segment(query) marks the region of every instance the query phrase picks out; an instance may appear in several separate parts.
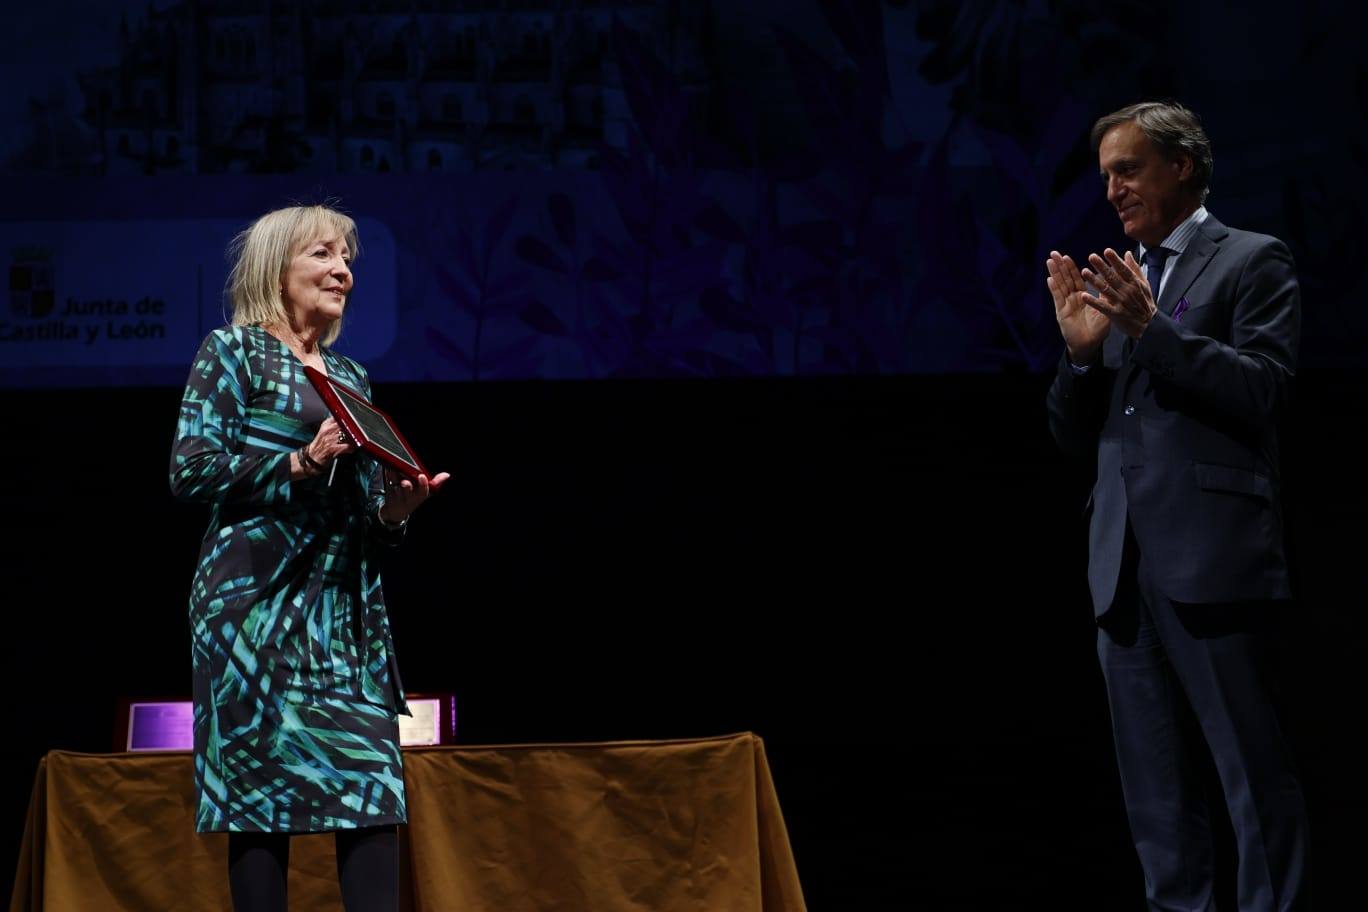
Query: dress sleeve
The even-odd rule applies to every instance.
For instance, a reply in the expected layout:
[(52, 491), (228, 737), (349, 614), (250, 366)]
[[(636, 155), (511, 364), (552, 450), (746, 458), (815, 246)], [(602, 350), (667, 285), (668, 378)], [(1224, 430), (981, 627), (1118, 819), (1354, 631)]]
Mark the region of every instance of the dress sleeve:
[(185, 501), (220, 503), (284, 504), (290, 501), (290, 453), (244, 454), (244, 429), (247, 410), (246, 395), (250, 383), (241, 333), (225, 329), (212, 332), (203, 342), (190, 373), (182, 399), (170, 463), (170, 484), (173, 495)]

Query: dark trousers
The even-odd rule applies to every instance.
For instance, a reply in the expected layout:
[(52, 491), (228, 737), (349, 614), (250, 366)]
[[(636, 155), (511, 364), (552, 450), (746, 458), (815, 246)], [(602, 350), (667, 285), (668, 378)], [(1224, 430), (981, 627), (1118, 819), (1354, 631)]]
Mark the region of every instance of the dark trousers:
[(1196, 760), (1202, 747), (1193, 735), (1204, 739), (1213, 757), (1235, 833), (1238, 856), (1238, 905), (1241, 912), (1307, 909), (1307, 825), (1304, 799), (1274, 712), (1270, 676), (1270, 627), (1276, 604), (1175, 605), (1158, 590), (1128, 528), (1125, 558), (1115, 604), (1099, 621), (1098, 651), (1107, 689), (1120, 774), (1131, 832), (1143, 868), (1148, 905), (1154, 910), (1214, 910), (1211, 825)]

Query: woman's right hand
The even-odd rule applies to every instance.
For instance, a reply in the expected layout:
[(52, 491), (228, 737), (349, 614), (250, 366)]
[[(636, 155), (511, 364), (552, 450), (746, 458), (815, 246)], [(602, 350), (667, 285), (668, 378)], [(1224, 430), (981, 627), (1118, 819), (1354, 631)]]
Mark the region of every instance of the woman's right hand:
[[(302, 449), (309, 459), (326, 469), (338, 457), (354, 451), (356, 446), (334, 417), (330, 416), (322, 422), (313, 440)], [(313, 467), (306, 462), (299, 464), (300, 475), (309, 476), (320, 474), (320, 470)]]

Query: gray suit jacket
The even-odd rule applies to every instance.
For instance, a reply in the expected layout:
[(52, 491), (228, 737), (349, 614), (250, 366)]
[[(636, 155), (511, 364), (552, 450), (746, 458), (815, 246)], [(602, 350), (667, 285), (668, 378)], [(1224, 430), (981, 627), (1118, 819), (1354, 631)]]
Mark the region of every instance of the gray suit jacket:
[(1105, 614), (1114, 600), (1127, 520), (1161, 591), (1172, 600), (1191, 604), (1290, 598), (1279, 498), (1278, 418), (1288, 398), (1299, 344), (1300, 324), (1299, 291), (1290, 251), (1276, 238), (1227, 228), (1210, 215), (1174, 266), (1163, 290), (1156, 315), (1137, 342), (1113, 329), (1104, 345), (1101, 362), (1078, 376), (1063, 357), (1047, 399), (1051, 431), (1063, 448), (1096, 459), (1097, 475), (1091, 498), (1089, 581), (1096, 614)]

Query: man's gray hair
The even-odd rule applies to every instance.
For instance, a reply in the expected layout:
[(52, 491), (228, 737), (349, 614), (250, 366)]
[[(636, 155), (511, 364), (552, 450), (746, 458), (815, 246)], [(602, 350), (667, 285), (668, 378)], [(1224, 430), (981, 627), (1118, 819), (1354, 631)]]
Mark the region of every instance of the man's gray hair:
[(1213, 167), (1211, 144), (1197, 115), (1177, 102), (1143, 102), (1128, 106), (1098, 119), (1092, 127), (1090, 138), (1093, 151), (1097, 151), (1104, 136), (1115, 127), (1132, 121), (1170, 159), (1180, 153), (1185, 153), (1191, 158), (1193, 165), (1192, 179), (1200, 201), (1204, 203), (1208, 193)]

